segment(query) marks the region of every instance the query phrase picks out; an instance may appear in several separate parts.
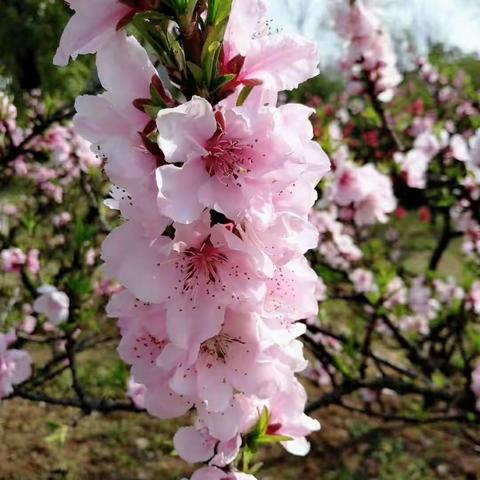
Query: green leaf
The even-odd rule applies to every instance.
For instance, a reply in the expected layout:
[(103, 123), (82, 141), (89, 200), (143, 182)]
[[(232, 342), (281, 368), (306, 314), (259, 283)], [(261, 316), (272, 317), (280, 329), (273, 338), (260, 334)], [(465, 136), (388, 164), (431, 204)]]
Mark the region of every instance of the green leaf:
[(477, 415), (475, 415), (475, 414), (471, 412), (467, 412), (467, 414), (466, 415), (469, 421), (474, 422), (477, 420)]
[(236, 74), (228, 74), (215, 78), (212, 83), (211, 91), (214, 92), (219, 89), (226, 85), (232, 81), (236, 78)]
[(317, 274), (328, 284), (333, 284), (341, 282), (345, 277), (343, 273), (333, 269), (327, 265), (323, 264), (318, 264), (314, 267)]
[(186, 6), (185, 11), (185, 15), (190, 22), (191, 20), (196, 7), (198, 0), (188, 0)]
[(81, 273), (77, 273), (70, 277), (67, 282), (69, 289), (75, 294), (79, 296), (89, 294), (92, 290), (91, 279)]
[(294, 439), (288, 436), (278, 435), (260, 435), (255, 441), (256, 445), (261, 445), (278, 443), (282, 442), (291, 441)]
[(370, 105), (369, 105), (363, 110), (362, 114), (366, 119), (374, 125), (379, 126), (381, 125), (381, 120), (376, 110)]
[(245, 102), (250, 94), (254, 87), (252, 86), (245, 86), (241, 91), (238, 97), (236, 104), (236, 106), (242, 106)]
[(82, 324), (82, 328), (83, 327), (90, 329), (94, 331), (98, 331), (99, 326), (97, 321), (98, 313), (99, 313), (97, 308), (86, 308), (82, 307), (82, 308), (77, 314), (78, 319), (78, 323)]
[(249, 471), (249, 467), (254, 455), (254, 453), (247, 445), (244, 449), (243, 453), (242, 462), (242, 469), (245, 473)]
[(216, 25), (221, 22), (229, 18), (232, 6), (232, 0), (209, 0), (207, 19), (207, 25)]
[(186, 0), (163, 0), (163, 3), (169, 7), (176, 12), (180, 12), (184, 11), (186, 2)]
[(138, 32), (158, 55), (163, 64), (167, 67), (173, 67), (183, 72), (185, 69), (185, 55), (182, 48), (177, 40), (169, 30), (170, 23), (170, 19), (166, 16), (157, 12), (143, 12), (135, 15), (132, 23)]
[(98, 228), (96, 225), (82, 223), (84, 222), (78, 218), (75, 225), (74, 236), (74, 241), (77, 246), (79, 246), (86, 242), (90, 242), (95, 236), (97, 232)]
[(166, 107), (165, 101), (164, 100), (153, 84), (152, 84), (150, 88), (151, 99), (154, 106), (162, 108)]
[(64, 447), (67, 437), (68, 431), (69, 429), (67, 425), (62, 425), (55, 422), (48, 422), (47, 425), (49, 429), (53, 432), (45, 438), (45, 442), (56, 444), (60, 447)]
[(165, 15), (159, 12), (153, 11), (148, 11), (142, 12), (136, 14), (133, 20), (133, 24), (138, 27), (141, 21), (142, 22), (147, 25), (152, 25), (150, 24), (159, 25), (166, 20), (169, 21), (169, 18)]
[(258, 438), (266, 434), (269, 425), (270, 419), (270, 413), (266, 406), (264, 407), (258, 421), (251, 431), (247, 435), (246, 441), (248, 445), (254, 446), (257, 438)]
[(211, 25), (206, 28), (206, 33), (207, 33), (204, 44), (202, 48), (201, 57), (203, 63), (209, 47), (212, 43), (216, 41), (222, 43), (224, 38), (224, 36), (228, 22), (228, 18), (223, 21), (215, 25)]
[(262, 435), (266, 433), (270, 420), (270, 413), (266, 406), (264, 408), (261, 415), (259, 419), (258, 426), (259, 433)]
[(334, 362), (337, 369), (342, 372), (343, 375), (348, 378), (351, 378), (353, 375), (352, 369), (340, 355), (338, 355), (333, 357)]
[(35, 216), (30, 212), (26, 212), (21, 218), (21, 222), (22, 224), (26, 229), (29, 234), (32, 234), (34, 230), (36, 223)]
[(441, 372), (437, 371), (433, 373), (432, 378), (434, 385), (440, 388), (444, 388), (447, 383), (447, 379), (446, 378)]
[(372, 291), (374, 292), (369, 292), (365, 293), (366, 298), (368, 299), (371, 304), (375, 304), (380, 300), (381, 296), (380, 292), (378, 291)]
[(144, 108), (145, 113), (151, 118), (154, 119), (156, 119), (160, 110), (162, 110), (162, 107), (158, 106), (148, 105), (147, 104)]
[(218, 60), (220, 52), (221, 46), (220, 42), (214, 40), (210, 45), (207, 50), (203, 65), (203, 69), (205, 80), (206, 86), (210, 87), (214, 78), (216, 77), (218, 65)]
[(478, 331), (476, 327), (472, 325), (468, 325), (470, 326), (467, 326), (467, 335), (472, 344), (472, 349), (473, 349), (475, 353), (480, 353), (480, 331)]
[(262, 462), (258, 462), (250, 468), (248, 473), (252, 475), (256, 475), (260, 470), (263, 467), (264, 463)]
[(199, 66), (192, 62), (188, 61), (186, 63), (189, 70), (192, 74), (197, 85), (202, 85), (203, 81), (203, 75), (204, 77), (203, 70)]

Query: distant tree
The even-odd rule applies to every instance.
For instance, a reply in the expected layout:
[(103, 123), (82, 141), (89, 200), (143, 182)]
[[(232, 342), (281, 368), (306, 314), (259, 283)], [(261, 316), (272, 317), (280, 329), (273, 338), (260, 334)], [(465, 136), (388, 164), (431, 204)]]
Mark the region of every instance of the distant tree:
[(47, 104), (57, 104), (72, 101), (74, 97), (85, 90), (92, 77), (92, 59), (84, 57), (67, 69), (53, 68), (52, 59), (58, 44), (58, 39), (69, 17), (69, 10), (67, 4), (62, 0), (1, 0), (0, 5), (0, 85), (16, 97), (18, 107), (24, 92), (39, 89), (43, 91), (47, 100)]

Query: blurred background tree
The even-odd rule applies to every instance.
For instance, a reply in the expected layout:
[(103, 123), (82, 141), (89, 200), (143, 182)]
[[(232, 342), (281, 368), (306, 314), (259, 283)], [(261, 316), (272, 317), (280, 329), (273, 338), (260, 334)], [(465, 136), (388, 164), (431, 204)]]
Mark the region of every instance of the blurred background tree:
[(1, 0), (0, 5), (0, 88), (15, 96), (17, 105), (21, 113), (23, 92), (39, 89), (43, 92), (47, 107), (53, 108), (59, 105), (72, 102), (75, 97), (94, 85), (93, 68), (93, 57), (84, 55), (65, 69), (56, 68), (51, 64), (61, 34), (70, 14), (68, 6), (63, 0)]

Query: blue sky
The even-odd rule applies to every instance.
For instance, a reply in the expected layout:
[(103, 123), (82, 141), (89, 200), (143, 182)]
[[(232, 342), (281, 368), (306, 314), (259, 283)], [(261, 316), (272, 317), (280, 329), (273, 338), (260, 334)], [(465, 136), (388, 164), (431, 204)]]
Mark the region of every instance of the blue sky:
[[(405, 36), (405, 32), (409, 31), (414, 36), (416, 47), (420, 53), (425, 53), (429, 39), (433, 41), (440, 41), (448, 45), (456, 46), (467, 52), (475, 52), (480, 55), (480, 0), (379, 0), (383, 6), (385, 22), (393, 36), (400, 42)], [(322, 61), (324, 65), (334, 62), (341, 54), (341, 45), (332, 31), (329, 14), (329, 8), (334, 0), (270, 0), (271, 8), (271, 16), (277, 25), (288, 31), (296, 31), (296, 23), (299, 9), (307, 13), (303, 33), (318, 41), (322, 54)]]

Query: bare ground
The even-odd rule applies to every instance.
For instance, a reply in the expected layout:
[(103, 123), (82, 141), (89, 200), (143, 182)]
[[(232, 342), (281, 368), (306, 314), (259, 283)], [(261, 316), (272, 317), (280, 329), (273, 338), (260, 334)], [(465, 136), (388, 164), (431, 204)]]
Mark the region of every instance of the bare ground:
[[(83, 417), (75, 410), (29, 403), (22, 400), (11, 400), (0, 404), (0, 480), (178, 480), (191, 472), (179, 458), (171, 455), (172, 449), (171, 438), (175, 430), (176, 424), (155, 420), (145, 414), (116, 413), (108, 416), (94, 415)], [(322, 431), (312, 436), (312, 453), (306, 458), (291, 457), (278, 447), (270, 448), (263, 454), (265, 465), (258, 477), (262, 480), (294, 480), (299, 479), (352, 480), (375, 479), (383, 480), (480, 479), (480, 454), (472, 443), (463, 437), (458, 427), (445, 425), (400, 427), (392, 424), (382, 425), (361, 416), (354, 416), (336, 408), (330, 408), (321, 412)]]

